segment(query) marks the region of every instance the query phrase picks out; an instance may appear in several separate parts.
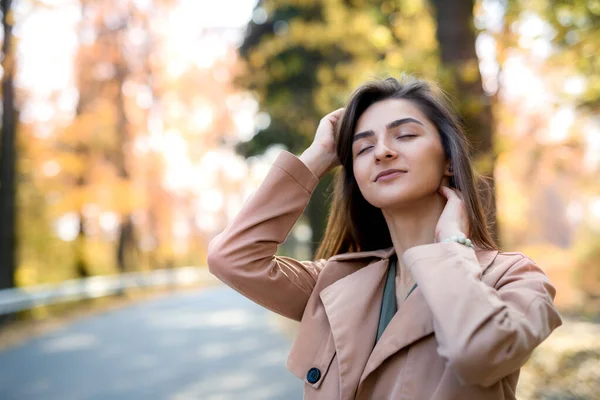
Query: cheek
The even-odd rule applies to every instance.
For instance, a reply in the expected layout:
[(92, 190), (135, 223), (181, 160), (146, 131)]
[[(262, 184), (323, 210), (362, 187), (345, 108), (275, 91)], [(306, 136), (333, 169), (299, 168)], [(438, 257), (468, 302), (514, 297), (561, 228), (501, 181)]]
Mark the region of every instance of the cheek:
[(377, 190), (374, 183), (371, 181), (372, 175), (368, 165), (363, 165), (360, 161), (357, 163), (355, 162), (353, 167), (354, 177), (357, 184), (358, 188), (365, 200), (376, 207), (380, 207), (378, 199), (381, 195)]
[(428, 180), (440, 178), (443, 174), (443, 165), (437, 160), (433, 160), (427, 163), (423, 163), (421, 170), (424, 179), (428, 179)]
[(356, 181), (359, 187), (363, 186), (364, 184), (366, 173), (364, 166), (361, 165), (360, 161), (354, 160), (353, 165), (353, 174)]
[(411, 183), (420, 193), (424, 195), (437, 190), (443, 176), (443, 166), (436, 158), (430, 157), (428, 160), (424, 158), (418, 165), (411, 177)]

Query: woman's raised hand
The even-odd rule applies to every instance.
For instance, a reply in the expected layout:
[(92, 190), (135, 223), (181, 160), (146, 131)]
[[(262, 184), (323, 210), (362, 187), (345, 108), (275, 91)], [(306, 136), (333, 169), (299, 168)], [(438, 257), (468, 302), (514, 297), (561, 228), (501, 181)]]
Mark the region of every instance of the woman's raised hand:
[(464, 199), (462, 194), (458, 189), (450, 188), (449, 186), (441, 185), (438, 192), (448, 200), (438, 221), (435, 232), (437, 242), (445, 239), (462, 234), (468, 237), (470, 233), (469, 220), (464, 204)]
[(322, 118), (317, 128), (313, 142), (303, 153), (299, 158), (319, 179), (327, 173), (327, 172), (340, 163), (336, 153), (335, 139), (334, 134), (336, 125), (344, 111), (343, 107), (328, 114)]

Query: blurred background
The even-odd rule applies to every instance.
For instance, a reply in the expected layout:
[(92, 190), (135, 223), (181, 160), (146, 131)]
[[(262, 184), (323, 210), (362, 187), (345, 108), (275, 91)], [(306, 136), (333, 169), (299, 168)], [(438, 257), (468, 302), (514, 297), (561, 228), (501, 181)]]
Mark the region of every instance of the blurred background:
[[(410, 74), (441, 83), (464, 118), (478, 172), (494, 179), (492, 219), (503, 251), (523, 251), (546, 271), (558, 290), (556, 301), (566, 322), (530, 359), (522, 375), (518, 399), (597, 399), (600, 394), (600, 0), (67, 0), (2, 0), (2, 119), (0, 161), (0, 399), (132, 398), (273, 399), (302, 398), (302, 383), (283, 368), (295, 326), (268, 313), (215, 283), (206, 271), (207, 243), (226, 226), (261, 180), (282, 148), (299, 155), (310, 143), (321, 116), (341, 106), (355, 87), (371, 78)], [(302, 259), (311, 259), (326, 226), (330, 177), (325, 177), (280, 253)]]

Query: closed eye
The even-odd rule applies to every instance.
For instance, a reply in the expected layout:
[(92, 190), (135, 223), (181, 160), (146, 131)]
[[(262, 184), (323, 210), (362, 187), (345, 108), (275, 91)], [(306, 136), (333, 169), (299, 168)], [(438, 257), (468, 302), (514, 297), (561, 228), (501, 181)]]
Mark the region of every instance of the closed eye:
[(365, 151), (373, 147), (374, 146), (368, 146), (360, 150), (357, 154), (358, 155), (359, 155)]
[[(397, 139), (407, 139), (415, 137), (417, 137), (417, 135), (409, 134), (406, 135), (398, 136)], [(358, 156), (367, 150), (371, 149), (374, 146), (367, 146), (359, 151), (357, 154)]]

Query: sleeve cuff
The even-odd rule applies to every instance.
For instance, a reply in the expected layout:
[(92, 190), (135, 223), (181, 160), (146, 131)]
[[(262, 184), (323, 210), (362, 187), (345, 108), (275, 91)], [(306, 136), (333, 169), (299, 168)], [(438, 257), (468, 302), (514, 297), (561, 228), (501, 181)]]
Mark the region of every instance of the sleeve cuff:
[[(439, 259), (447, 259), (458, 256), (466, 262), (459, 263), (467, 268), (469, 272), (475, 275), (479, 280), (481, 277), (481, 269), (475, 251), (469, 247), (455, 242), (444, 242), (417, 246), (407, 249), (403, 256), (404, 263), (410, 271), (414, 265), (424, 265), (423, 261)], [(428, 265), (430, 263), (424, 263)]]
[(284, 171), (300, 184), (307, 191), (312, 194), (314, 190), (319, 182), (319, 179), (314, 174), (298, 157), (287, 151), (282, 151), (275, 160), (274, 165), (278, 167)]

